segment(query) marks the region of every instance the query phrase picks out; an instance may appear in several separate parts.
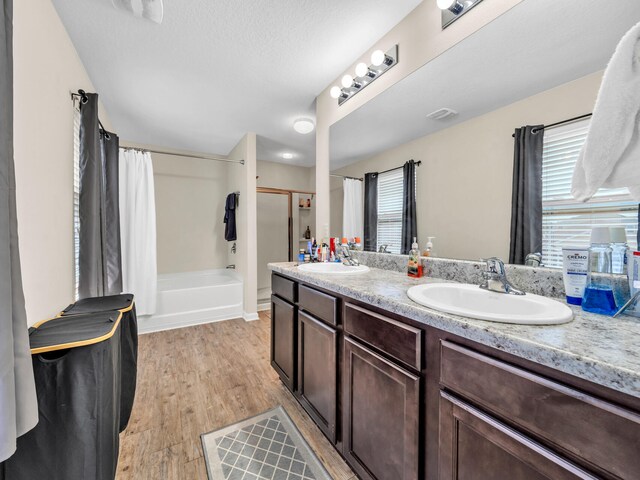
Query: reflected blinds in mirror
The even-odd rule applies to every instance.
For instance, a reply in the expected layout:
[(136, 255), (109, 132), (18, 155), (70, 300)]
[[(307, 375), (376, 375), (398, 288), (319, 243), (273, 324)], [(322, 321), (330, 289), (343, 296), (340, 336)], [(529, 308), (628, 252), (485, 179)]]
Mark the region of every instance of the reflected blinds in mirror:
[(378, 175), (378, 212), (377, 235), (377, 250), (383, 245), (387, 245), (387, 252), (399, 254), (401, 249), (402, 237), (403, 186), (403, 168), (398, 168)]
[(563, 246), (589, 245), (591, 228), (595, 226), (625, 226), (629, 247), (637, 249), (638, 204), (632, 200), (626, 188), (610, 189), (601, 188), (587, 203), (577, 202), (571, 195), (571, 182), (577, 159), (587, 136), (590, 120), (586, 119), (581, 121), (557, 127), (545, 129), (543, 145), (543, 163), (542, 167), (543, 185), (542, 199), (543, 207), (543, 263), (548, 267), (562, 268), (562, 259), (561, 250)]

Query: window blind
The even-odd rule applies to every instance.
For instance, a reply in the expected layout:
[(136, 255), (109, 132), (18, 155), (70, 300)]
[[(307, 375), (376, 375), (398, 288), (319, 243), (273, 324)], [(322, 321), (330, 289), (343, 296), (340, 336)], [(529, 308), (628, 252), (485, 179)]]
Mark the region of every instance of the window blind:
[(378, 176), (378, 213), (377, 236), (377, 250), (383, 245), (388, 245), (387, 252), (400, 254), (402, 239), (403, 184), (403, 169), (399, 168), (388, 172), (382, 173)]
[(73, 118), (74, 126), (73, 138), (74, 146), (74, 156), (73, 160), (74, 164), (73, 193), (73, 223), (74, 245), (74, 274), (75, 284), (74, 286), (75, 298), (78, 299), (79, 280), (79, 238), (80, 231), (79, 208), (80, 174), (80, 110), (74, 102)]
[(632, 200), (626, 188), (612, 189), (601, 188), (587, 203), (578, 202), (571, 196), (571, 186), (573, 174), (577, 160), (588, 133), (590, 119), (585, 120), (557, 127), (545, 129), (543, 144), (542, 184), (543, 188), (542, 196), (543, 210), (543, 262), (547, 267), (562, 268), (562, 258), (561, 249), (566, 246), (589, 245), (591, 228), (595, 226), (625, 226), (628, 242), (631, 248), (637, 249), (637, 216), (638, 204)]

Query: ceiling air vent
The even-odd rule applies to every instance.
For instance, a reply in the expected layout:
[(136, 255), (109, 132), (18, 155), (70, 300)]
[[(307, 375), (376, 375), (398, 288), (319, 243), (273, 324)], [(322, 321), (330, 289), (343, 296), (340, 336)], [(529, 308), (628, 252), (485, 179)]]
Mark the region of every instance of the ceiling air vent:
[(434, 120), (443, 120), (450, 117), (458, 114), (458, 112), (452, 109), (448, 108), (441, 108), (427, 115), (427, 118)]

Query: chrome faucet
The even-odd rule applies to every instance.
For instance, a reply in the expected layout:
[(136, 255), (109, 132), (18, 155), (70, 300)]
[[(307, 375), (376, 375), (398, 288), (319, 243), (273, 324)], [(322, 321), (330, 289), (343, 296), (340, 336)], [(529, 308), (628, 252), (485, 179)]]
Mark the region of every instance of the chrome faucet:
[(389, 253), (387, 249), (390, 246), (387, 244), (382, 244), (384, 245), (380, 245), (378, 252), (379, 253)]
[(480, 286), (480, 288), (493, 292), (517, 295), (525, 295), (525, 292), (517, 289), (507, 280), (504, 263), (497, 257), (493, 257), (480, 260), (486, 262), (487, 268), (483, 273), (484, 282)]
[(337, 250), (337, 254), (341, 261), (343, 265), (350, 266), (358, 266), (359, 264), (358, 260), (351, 257), (348, 246), (342, 245)]

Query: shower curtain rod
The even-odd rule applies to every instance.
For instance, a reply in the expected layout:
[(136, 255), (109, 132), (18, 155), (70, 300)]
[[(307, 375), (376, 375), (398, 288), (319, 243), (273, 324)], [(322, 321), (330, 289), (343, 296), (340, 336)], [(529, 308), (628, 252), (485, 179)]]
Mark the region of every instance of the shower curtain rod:
[(331, 177), (337, 177), (347, 179), (351, 179), (356, 180), (363, 181), (363, 178), (353, 177), (349, 176), (345, 176), (336, 174), (330, 174)]
[[(544, 129), (562, 125), (570, 123), (587, 118), (592, 116), (592, 112), (587, 114), (583, 115), (572, 118), (547, 125), (543, 125), (540, 129), (534, 129), (533, 128), (532, 133), (536, 133), (540, 130), (544, 130)], [(511, 136), (515, 138), (515, 133)]]

